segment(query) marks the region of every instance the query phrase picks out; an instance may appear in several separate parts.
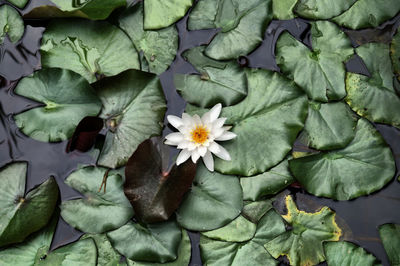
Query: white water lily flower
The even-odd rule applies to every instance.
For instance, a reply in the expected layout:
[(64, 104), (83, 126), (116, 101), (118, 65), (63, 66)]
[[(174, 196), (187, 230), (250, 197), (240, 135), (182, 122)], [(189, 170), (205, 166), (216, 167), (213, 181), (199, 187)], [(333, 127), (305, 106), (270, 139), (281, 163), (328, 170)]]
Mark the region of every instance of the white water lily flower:
[(225, 141), (230, 140), (236, 137), (236, 134), (229, 132), (230, 127), (223, 126), (227, 118), (218, 118), (222, 108), (222, 104), (217, 104), (208, 112), (201, 117), (197, 115), (191, 116), (183, 112), (182, 118), (171, 115), (167, 116), (169, 123), (180, 131), (179, 132), (171, 133), (166, 136), (165, 144), (177, 146), (177, 148), (182, 150), (177, 158), (176, 164), (178, 165), (186, 161), (190, 157), (195, 164), (201, 156), (205, 165), (210, 171), (214, 171), (214, 163), (212, 153), (224, 160), (232, 160), (227, 150), (217, 143), (216, 141)]

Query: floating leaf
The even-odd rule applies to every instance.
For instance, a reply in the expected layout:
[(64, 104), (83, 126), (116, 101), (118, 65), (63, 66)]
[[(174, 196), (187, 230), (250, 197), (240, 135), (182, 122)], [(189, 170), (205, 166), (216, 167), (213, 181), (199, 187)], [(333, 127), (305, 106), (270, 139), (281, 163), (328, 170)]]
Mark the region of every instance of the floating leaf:
[[(66, 179), (65, 183), (86, 197), (85, 198), (66, 201), (62, 202), (60, 207), (61, 211), (61, 215), (66, 222), (72, 226), (82, 231), (89, 233), (101, 233), (118, 228), (126, 223), (133, 215), (133, 211), (131, 205), (124, 195), (123, 190), (124, 181), (120, 174), (116, 171), (108, 171), (107, 169), (99, 167), (85, 167), (74, 172)], [(106, 192), (99, 191), (99, 188), (105, 175), (108, 176), (106, 182)]]
[[(178, 33), (175, 25), (161, 30), (143, 30), (143, 3), (138, 3), (133, 7), (125, 11), (121, 16), (119, 20), (119, 25), (129, 36), (138, 51), (143, 53), (141, 60), (141, 70), (159, 74), (165, 71), (172, 63), (176, 55), (178, 48)], [(148, 0), (144, 1), (146, 6)]]
[(254, 236), (250, 241), (239, 243), (218, 241), (210, 239), (202, 235), (200, 239), (200, 246), (202, 259), (205, 264), (210, 266), (225, 265), (240, 266), (247, 265), (251, 266), (266, 265), (278, 265), (278, 262), (274, 260), (271, 256), (263, 247), (264, 244), (285, 231), (285, 227), (283, 222), (279, 215), (271, 209), (260, 221), (257, 226), (257, 230)]
[(277, 62), (282, 71), (292, 79), (306, 91), (310, 99), (325, 102), (329, 100), (340, 100), (346, 96), (345, 85), (344, 81), (346, 72), (344, 63), (350, 58), (353, 53), (353, 49), (350, 41), (345, 34), (333, 23), (326, 21), (319, 21), (317, 22), (312, 22), (311, 35), (313, 49), (311, 50), (302, 43), (298, 41), (288, 33), (284, 33), (279, 37), (276, 48), (277, 52)]
[(163, 0), (145, 0), (144, 3), (144, 29), (158, 29), (167, 27), (171, 25), (183, 17), (186, 13), (193, 3), (193, 0), (171, 0), (167, 1)]
[(166, 106), (163, 93), (159, 79), (154, 75), (147, 73), (133, 70), (129, 70), (113, 77), (105, 78), (93, 85), (103, 103), (103, 108), (100, 117), (106, 119), (106, 123), (109, 129), (107, 133), (103, 149), (98, 160), (99, 165), (111, 168), (116, 168), (125, 165), (130, 157), (137, 148), (140, 143), (152, 136), (160, 134), (162, 127), (161, 123), (164, 117)]
[(274, 195), (282, 190), (291, 184), (295, 181), (289, 170), (288, 165), (288, 160), (286, 159), (268, 171), (258, 175), (249, 177), (244, 177), (240, 179), (240, 181), (243, 191), (243, 200), (251, 200), (253, 201), (258, 200), (265, 196), (269, 196)]
[(115, 250), (113, 248), (110, 242), (105, 234), (86, 234), (80, 239), (93, 239), (97, 248), (97, 265), (100, 266), (124, 266), (128, 265), (124, 262), (125, 263), (120, 263), (121, 259), (122, 261), (122, 256)]
[(116, 250), (128, 258), (128, 259), (142, 261), (163, 263), (177, 259), (178, 249), (181, 238), (181, 231), (175, 221), (166, 222), (148, 225), (131, 222), (129, 222), (125, 225), (114, 231), (107, 233), (107, 236)]
[(346, 86), (347, 94), (346, 101), (355, 112), (364, 117), (374, 122), (386, 123), (400, 128), (400, 99), (393, 86), (394, 75), (389, 55), (389, 46), (381, 43), (370, 43), (357, 48), (357, 54), (362, 58), (371, 74), (373, 76), (369, 77), (353, 73), (347, 73), (346, 80)]
[(298, 0), (272, 0), (273, 13), (274, 17), (275, 18), (279, 20), (287, 20), (292, 19), (296, 16), (292, 13), (296, 5)]
[(174, 79), (177, 91), (180, 92), (184, 99), (190, 103), (205, 108), (209, 108), (221, 102), (224, 106), (227, 106), (235, 104), (242, 100), (247, 94), (247, 80), (245, 72), (235, 61), (221, 62), (208, 58), (203, 53), (206, 47), (200, 46), (185, 52), (183, 55), (201, 74), (175, 74)]
[(400, 243), (400, 225), (396, 224), (384, 224), (386, 225), (381, 225), (379, 228), (379, 233), (390, 262), (391, 266), (399, 266), (400, 264), (400, 255), (399, 251)]
[(324, 249), (327, 262), (329, 266), (355, 265), (372, 266), (376, 266), (381, 265), (374, 256), (366, 251), (362, 248), (356, 245), (349, 242), (341, 241), (339, 242), (328, 242), (324, 243)]
[(296, 178), (308, 192), (314, 195), (327, 197), (339, 200), (349, 200), (363, 195), (367, 195), (382, 188), (386, 184), (391, 181), (395, 174), (395, 163), (390, 149), (375, 128), (366, 120), (361, 118), (358, 122), (355, 136), (351, 143), (345, 148), (328, 152), (323, 152), (289, 161), (290, 170)]
[[(236, 105), (226, 107), (222, 109), (221, 117), (227, 117), (226, 124), (231, 124), (233, 127), (232, 132), (238, 135), (235, 140), (224, 142), (224, 148), (231, 154), (232, 161), (225, 161), (220, 159), (216, 159), (215, 164), (215, 169), (220, 172), (226, 174), (235, 174), (245, 176), (252, 176), (266, 171), (283, 160), (291, 149), (294, 142), (298, 134), (303, 127), (307, 114), (307, 99), (301, 90), (291, 82), (279, 74), (264, 70), (249, 70), (247, 74), (248, 78), (248, 94), (245, 99)], [(190, 108), (188, 108), (189, 113), (194, 111)]]
[(370, 27), (376, 27), (385, 21), (395, 16), (400, 10), (400, 2), (397, 0), (358, 0), (346, 11), (339, 16), (332, 20), (341, 26), (353, 29), (358, 29)]
[(273, 198), (270, 199), (257, 201), (246, 201), (244, 202), (244, 206), (242, 211), (242, 215), (246, 218), (254, 223), (258, 223), (258, 222), (273, 206), (272, 207)]
[(394, 72), (400, 82), (400, 26), (397, 30), (397, 32), (393, 37), (390, 48), (390, 53), (393, 66)]
[(76, 127), (85, 116), (97, 116), (101, 108), (101, 103), (93, 90), (84, 78), (73, 72), (65, 69), (52, 68), (41, 70), (21, 80), (15, 89), (15, 93), (43, 104), (41, 107), (34, 108), (14, 116), (17, 126), (27, 135), (34, 139), (45, 142), (54, 142), (66, 140), (72, 136)]
[[(17, 162), (19, 163), (13, 163), (0, 170), (0, 246), (4, 246), (8, 244), (22, 242), (27, 236), (43, 227), (47, 224), (51, 217), (58, 199), (58, 187), (56, 182), (53, 177), (32, 190), (25, 195), (25, 189), (27, 169), (27, 163)], [(0, 261), (1, 263), (1, 254)]]
[(80, 19), (64, 19), (52, 21), (46, 29), (42, 39), (41, 54), (42, 65), (45, 67), (58, 67), (71, 70), (83, 76), (91, 83), (102, 76), (113, 76), (122, 72), (128, 69), (137, 69), (140, 67), (136, 50), (128, 36), (121, 30), (105, 21), (91, 21)]
[(338, 0), (334, 1), (326, 0), (299, 0), (296, 6), (295, 11), (299, 16), (310, 19), (329, 19), (339, 15), (351, 7), (354, 3), (359, 0)]
[(272, 20), (272, 0), (250, 0), (246, 1), (236, 0), (200, 0), (196, 5), (191, 12), (189, 17), (188, 24), (189, 30), (196, 30), (214, 28), (221, 28), (221, 32), (216, 35), (205, 51), (206, 55), (214, 59), (219, 60), (234, 59), (242, 55), (246, 55), (257, 47), (262, 41), (263, 35), (269, 22)]
[(4, 39), (6, 35), (8, 36), (11, 42), (15, 43), (20, 40), (24, 33), (24, 23), (18, 12), (15, 9), (8, 5), (3, 5), (1, 6), (0, 7), (0, 45), (3, 44)]
[(67, 150), (69, 151), (78, 150), (82, 152), (86, 152), (91, 149), (94, 144), (99, 133), (104, 127), (104, 123), (102, 119), (97, 117), (89, 116), (82, 119), (79, 123), (71, 139), (68, 144)]
[(341, 102), (323, 104), (316, 102), (310, 102), (308, 116), (305, 126), (305, 131), (308, 137), (310, 147), (320, 150), (325, 150), (343, 148), (353, 140), (355, 133), (355, 128), (358, 121), (346, 104)]
[(29, 0), (5, 0), (7, 1), (18, 7), (22, 9), (22, 7), (23, 9)]
[(196, 176), (191, 190), (185, 198), (177, 212), (177, 221), (184, 228), (195, 231), (203, 231), (216, 229), (227, 224), (234, 219), (240, 214), (243, 205), (242, 196), (242, 191), (237, 177), (224, 175), (214, 172), (209, 172), (204, 165), (200, 165), (197, 170)]
[(323, 248), (323, 242), (328, 241), (338, 241), (341, 235), (341, 230), (337, 225), (335, 221), (335, 213), (327, 207), (324, 207), (319, 211), (315, 213), (309, 213), (298, 210), (295, 203), (290, 195), (285, 198), (287, 211), (289, 212), (286, 215), (282, 216), (292, 228), (290, 231), (283, 232), (277, 237), (266, 244), (264, 246), (275, 259), (282, 255), (287, 256), (290, 262), (290, 265), (315, 265), (326, 260), (325, 259)]

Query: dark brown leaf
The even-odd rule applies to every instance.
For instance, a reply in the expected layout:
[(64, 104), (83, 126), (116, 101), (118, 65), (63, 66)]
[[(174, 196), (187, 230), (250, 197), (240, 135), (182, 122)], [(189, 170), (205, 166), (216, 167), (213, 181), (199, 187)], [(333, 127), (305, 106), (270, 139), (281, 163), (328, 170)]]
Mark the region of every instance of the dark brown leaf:
[(104, 124), (102, 119), (97, 117), (84, 117), (78, 125), (71, 139), (68, 144), (67, 151), (70, 152), (76, 150), (83, 152), (87, 151), (94, 145), (96, 138), (98, 134), (102, 129)]

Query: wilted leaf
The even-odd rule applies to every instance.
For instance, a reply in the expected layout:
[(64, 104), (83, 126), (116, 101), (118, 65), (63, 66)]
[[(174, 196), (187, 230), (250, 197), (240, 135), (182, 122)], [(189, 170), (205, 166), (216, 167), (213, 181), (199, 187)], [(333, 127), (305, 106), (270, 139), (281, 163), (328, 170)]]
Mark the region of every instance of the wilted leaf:
[(341, 241), (339, 242), (328, 242), (324, 243), (324, 249), (327, 262), (329, 266), (357, 265), (370, 266), (376, 266), (381, 265), (374, 256), (363, 249), (350, 242)]
[(193, 0), (171, 0), (167, 1), (163, 0), (145, 0), (144, 3), (144, 29), (148, 30), (159, 29), (167, 27), (171, 25), (180, 19), (185, 15), (187, 11), (193, 4)]
[(392, 266), (399, 266), (400, 264), (400, 255), (399, 251), (400, 243), (400, 225), (396, 224), (384, 224), (386, 225), (381, 225), (379, 228), (379, 233), (390, 262)]
[(24, 33), (24, 23), (18, 12), (15, 9), (8, 5), (3, 5), (1, 6), (0, 7), (0, 45), (2, 44), (6, 35), (8, 36), (11, 41), (11, 42), (15, 43), (20, 40)]

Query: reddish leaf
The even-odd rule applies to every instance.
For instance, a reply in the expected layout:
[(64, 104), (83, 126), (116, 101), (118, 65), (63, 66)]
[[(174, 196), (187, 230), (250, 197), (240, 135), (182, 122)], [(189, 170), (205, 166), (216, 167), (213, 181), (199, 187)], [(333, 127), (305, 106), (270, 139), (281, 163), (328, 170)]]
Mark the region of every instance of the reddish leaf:
[(196, 173), (196, 165), (189, 160), (178, 167), (174, 164), (170, 170), (167, 169), (170, 148), (163, 144), (160, 137), (155, 137), (145, 141), (139, 145), (137, 149), (127, 163), (125, 171), (126, 179), (124, 187), (125, 194), (130, 201), (135, 211), (135, 214), (138, 219), (146, 223), (150, 223), (164, 221), (168, 219), (180, 205), (184, 195), (190, 188)]
[(67, 151), (70, 152), (74, 150), (78, 150), (84, 152), (88, 151), (94, 144), (97, 136), (102, 129), (104, 125), (102, 119), (97, 117), (86, 117), (81, 120), (76, 129), (71, 139), (68, 144)]

